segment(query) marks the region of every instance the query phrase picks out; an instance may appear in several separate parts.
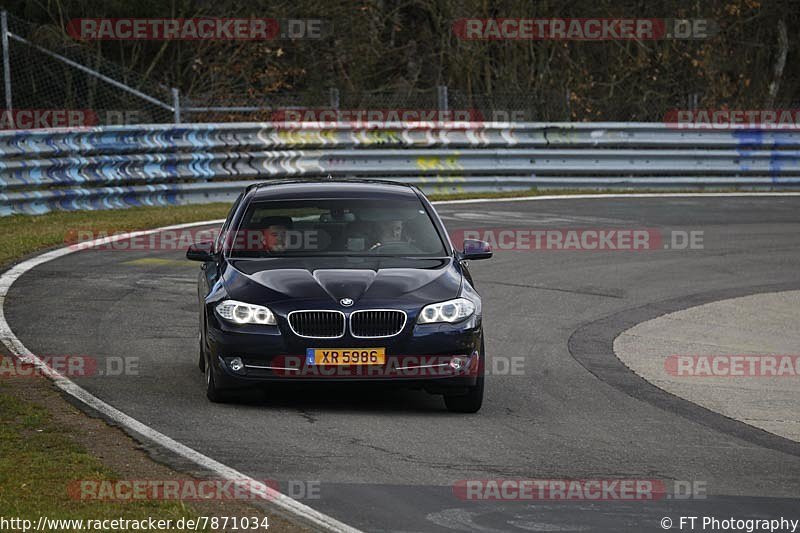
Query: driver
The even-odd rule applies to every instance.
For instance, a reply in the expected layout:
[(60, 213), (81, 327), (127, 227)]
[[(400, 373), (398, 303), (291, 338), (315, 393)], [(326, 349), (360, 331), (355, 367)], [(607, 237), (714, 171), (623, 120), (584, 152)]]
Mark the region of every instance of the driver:
[(259, 221), (258, 226), (261, 228), (257, 230), (259, 234), (261, 246), (263, 250), (271, 253), (279, 253), (285, 251), (289, 245), (288, 232), (292, 224), (291, 217), (277, 216), (267, 217)]
[(402, 220), (392, 220), (380, 225), (378, 239), (369, 249), (372, 250), (389, 243), (404, 242), (403, 233), (404, 225)]
[(269, 252), (280, 252), (285, 251), (286, 247), (288, 229), (285, 225), (277, 224), (272, 224), (263, 230), (263, 241), (264, 249)]

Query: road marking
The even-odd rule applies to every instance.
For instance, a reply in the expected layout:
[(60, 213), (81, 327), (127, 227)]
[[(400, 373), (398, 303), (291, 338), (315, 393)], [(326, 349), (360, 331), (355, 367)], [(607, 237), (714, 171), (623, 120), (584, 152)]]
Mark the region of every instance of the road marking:
[(198, 281), (196, 276), (189, 277), (167, 276), (149, 276), (135, 281), (135, 285), (150, 288), (156, 288), (162, 291), (168, 291), (177, 289), (178, 293), (183, 294), (186, 289), (185, 285), (196, 285)]
[(182, 260), (159, 258), (150, 257), (152, 258), (141, 258), (122, 262), (121, 264), (128, 265), (146, 265), (169, 266), (173, 266), (177, 265), (184, 266), (196, 266), (186, 260)]
[(748, 192), (714, 193), (658, 193), (604, 194), (558, 195), (548, 195), (503, 198), (448, 200), (431, 202), (436, 205), (508, 202), (546, 200), (594, 199), (625, 198), (647, 198), (670, 197), (721, 197), (774, 196), (800, 196), (800, 192)]
[(440, 217), (445, 220), (459, 220), (471, 222), (480, 222), (497, 225), (506, 225), (511, 222), (518, 223), (534, 224), (538, 226), (566, 224), (585, 224), (600, 225), (604, 224), (619, 225), (629, 222), (618, 218), (595, 217), (574, 215), (560, 215), (542, 212), (536, 213), (530, 213), (522, 211), (500, 211), (488, 210), (481, 212), (451, 211), (440, 213)]
[[(286, 513), (299, 518), (306, 524), (332, 532), (353, 533), (360, 533), (358, 530), (293, 499), (275, 490), (261, 482), (251, 478), (224, 464), (220, 463), (140, 422), (99, 399), (63, 375), (52, 369), (41, 359), (32, 353), (16, 336), (5, 319), (4, 306), (9, 289), (20, 276), (37, 266), (75, 252), (76, 248), (68, 246), (39, 255), (16, 265), (0, 275), (0, 340), (21, 361), (33, 365), (53, 381), (58, 388), (122, 426), (163, 447), (187, 459), (222, 478), (244, 480), (255, 494), (266, 494), (267, 502)], [(145, 235), (167, 230), (215, 224), (221, 224), (223, 220), (215, 220), (166, 227), (134, 233), (138, 235)], [(133, 234), (129, 233), (102, 238), (86, 243), (86, 247), (98, 246), (119, 240), (130, 238)]]

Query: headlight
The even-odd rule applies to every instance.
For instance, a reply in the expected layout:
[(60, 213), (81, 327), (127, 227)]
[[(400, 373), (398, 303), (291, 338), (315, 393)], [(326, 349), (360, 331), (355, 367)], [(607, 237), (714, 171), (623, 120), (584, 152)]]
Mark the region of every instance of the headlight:
[(469, 300), (465, 298), (459, 298), (451, 300), (428, 305), (423, 308), (417, 320), (418, 324), (437, 323), (441, 322), (454, 323), (460, 321), (472, 315), (475, 310), (475, 305)]
[(217, 313), (223, 318), (236, 324), (251, 324), (276, 325), (276, 320), (274, 314), (267, 307), (250, 304), (232, 300), (225, 300), (216, 306)]

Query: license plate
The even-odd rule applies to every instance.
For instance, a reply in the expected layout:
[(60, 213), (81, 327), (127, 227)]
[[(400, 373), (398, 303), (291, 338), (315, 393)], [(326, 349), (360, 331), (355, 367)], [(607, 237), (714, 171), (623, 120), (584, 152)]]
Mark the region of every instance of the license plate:
[(385, 348), (319, 348), (315, 349), (309, 348), (306, 354), (306, 365), (372, 365), (385, 364)]

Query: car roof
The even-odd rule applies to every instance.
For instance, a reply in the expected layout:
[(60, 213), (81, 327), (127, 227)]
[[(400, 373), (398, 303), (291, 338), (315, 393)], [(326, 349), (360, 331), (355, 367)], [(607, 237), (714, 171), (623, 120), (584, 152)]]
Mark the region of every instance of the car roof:
[(407, 184), (386, 180), (326, 178), (328, 179), (277, 179), (254, 184), (247, 188), (253, 191), (252, 200), (306, 198), (312, 195), (317, 197), (338, 198), (388, 198), (417, 198), (416, 188)]

